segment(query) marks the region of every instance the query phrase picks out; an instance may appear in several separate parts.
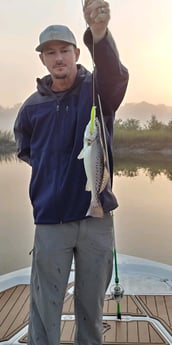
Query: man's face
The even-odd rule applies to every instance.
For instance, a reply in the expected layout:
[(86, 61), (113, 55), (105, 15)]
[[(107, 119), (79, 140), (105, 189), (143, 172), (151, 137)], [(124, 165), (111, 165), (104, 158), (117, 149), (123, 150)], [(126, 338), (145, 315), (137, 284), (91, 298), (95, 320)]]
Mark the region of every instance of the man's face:
[(79, 53), (80, 53), (79, 49), (74, 47), (72, 44), (69, 44), (65, 42), (59, 41), (52, 41), (47, 43), (44, 47), (43, 51), (40, 55), (41, 60), (42, 62), (47, 68), (51, 75), (53, 79), (70, 79), (74, 76), (76, 75), (77, 69), (76, 63), (79, 57)]

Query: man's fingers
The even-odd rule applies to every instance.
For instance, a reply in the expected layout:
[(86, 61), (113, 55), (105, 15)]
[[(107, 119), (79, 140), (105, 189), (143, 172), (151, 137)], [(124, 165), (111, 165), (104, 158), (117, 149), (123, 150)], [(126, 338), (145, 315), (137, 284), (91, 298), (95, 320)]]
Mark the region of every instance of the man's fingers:
[(85, 15), (88, 17), (90, 17), (90, 19), (98, 21), (98, 22), (102, 20), (107, 16), (109, 19), (110, 15), (110, 11), (108, 3), (103, 2), (103, 3), (100, 1), (95, 1), (93, 5), (94, 6), (86, 7), (85, 10)]

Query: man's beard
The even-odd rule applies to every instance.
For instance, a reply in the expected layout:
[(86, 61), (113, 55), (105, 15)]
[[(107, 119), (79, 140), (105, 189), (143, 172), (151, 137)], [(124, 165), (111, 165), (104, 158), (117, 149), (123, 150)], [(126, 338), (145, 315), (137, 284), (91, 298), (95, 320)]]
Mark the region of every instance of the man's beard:
[(66, 79), (67, 75), (67, 74), (60, 75), (58, 74), (54, 74), (54, 78), (58, 80), (59, 79)]

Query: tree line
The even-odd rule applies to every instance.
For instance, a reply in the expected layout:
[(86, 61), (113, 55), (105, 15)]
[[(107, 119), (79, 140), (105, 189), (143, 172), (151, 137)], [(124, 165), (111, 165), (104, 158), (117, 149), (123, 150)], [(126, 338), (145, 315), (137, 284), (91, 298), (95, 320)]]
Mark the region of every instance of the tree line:
[[(166, 124), (160, 121), (158, 121), (155, 115), (152, 115), (149, 121), (147, 121), (145, 125), (141, 125), (139, 120), (133, 118), (129, 118), (126, 120), (116, 119), (114, 125), (114, 149), (126, 148), (127, 150), (138, 149), (143, 148), (152, 151), (158, 151), (168, 149), (172, 150), (172, 119)], [(13, 134), (9, 131), (4, 131), (0, 130), (0, 153), (14, 153), (16, 149)]]
[(148, 151), (157, 151), (168, 150), (168, 149), (172, 150), (172, 119), (166, 124), (160, 121), (158, 121), (155, 115), (152, 115), (149, 121), (147, 121), (145, 125), (141, 125), (139, 120), (131, 118), (124, 121), (120, 119), (116, 119), (114, 126), (114, 145), (116, 149), (123, 147), (129, 149), (127, 150), (134, 149), (145, 149)]

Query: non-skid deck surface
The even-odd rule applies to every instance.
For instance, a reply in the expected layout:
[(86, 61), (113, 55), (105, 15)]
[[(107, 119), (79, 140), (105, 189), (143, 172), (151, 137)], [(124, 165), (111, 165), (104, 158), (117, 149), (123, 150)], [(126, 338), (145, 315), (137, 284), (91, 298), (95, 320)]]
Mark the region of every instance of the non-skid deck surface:
[[(29, 312), (30, 289), (30, 285), (18, 285), (8, 289), (0, 293), (0, 342), (3, 341), (8, 340), (25, 326), (28, 324)], [(73, 283), (68, 283), (68, 289), (72, 287)], [(68, 298), (68, 292), (65, 297)]]
[(4, 341), (9, 339), (20, 330), (28, 323), (29, 300), (30, 294), (30, 290), (28, 285), (19, 285), (6, 290), (0, 293), (0, 341)]
[[(154, 326), (150, 324), (146, 321), (134, 321), (128, 322), (124, 321), (118, 322), (120, 321), (108, 321), (103, 323), (103, 329), (102, 334), (103, 340), (103, 344), (108, 345), (151, 345), (168, 344), (163, 337)], [(67, 321), (61, 321), (61, 339), (60, 344), (73, 344), (74, 340), (75, 329), (75, 325), (74, 321), (71, 320)], [(20, 339), (20, 343), (27, 343), (27, 335)]]
[[(104, 320), (102, 328), (103, 344), (131, 344), (155, 344), (168, 344), (155, 326), (146, 320), (129, 321), (129, 322), (123, 320), (121, 321), (109, 320), (107, 316), (116, 315), (116, 302), (112, 300), (109, 300), (107, 295), (104, 305)], [(0, 342), (8, 340), (20, 330), (28, 323), (29, 302), (30, 290), (29, 285), (19, 285), (0, 293), (0, 320), (1, 324), (0, 331)], [(165, 296), (131, 296), (125, 295), (120, 304), (122, 315), (141, 316), (151, 316), (159, 319), (167, 330), (172, 333), (172, 296), (169, 295)], [(73, 297), (68, 292), (65, 297), (63, 312), (67, 317), (69, 316), (69, 320), (62, 321), (61, 326), (61, 343), (69, 344), (73, 342), (75, 328), (75, 324), (73, 320), (70, 320), (70, 315), (74, 315), (74, 310)], [(21, 342), (27, 343), (27, 334), (19, 340)], [(73, 282), (68, 286), (68, 290), (72, 286)]]
[[(153, 325), (151, 325), (146, 321), (138, 321), (124, 322), (112, 321), (108, 321), (103, 323), (103, 329), (102, 334), (103, 340), (103, 344), (108, 345), (151, 345), (168, 344), (163, 337), (157, 330)], [(74, 341), (75, 325), (74, 321), (62, 321), (61, 326), (61, 344), (73, 344)], [(20, 343), (27, 343), (27, 335), (20, 339)]]
[[(143, 312), (142, 308), (137, 306), (132, 296), (126, 295), (124, 295), (120, 303), (121, 314), (125, 315), (129, 314), (135, 316), (140, 315), (144, 316), (147, 315)], [(117, 306), (115, 301), (108, 298), (111, 296), (107, 295), (106, 294), (106, 298), (104, 304), (103, 314), (106, 315), (116, 315)], [(74, 296), (70, 295), (66, 298), (63, 308), (63, 314), (74, 314), (74, 304), (73, 297)]]
[(163, 296), (157, 295), (159, 296), (153, 295), (138, 295), (140, 296), (135, 296), (138, 301), (143, 307), (146, 313), (151, 317), (158, 319), (168, 331), (172, 336), (172, 295), (161, 295)]
[[(103, 343), (106, 344), (131, 344), (129, 345), (136, 344), (152, 344), (156, 345), (161, 344), (167, 344), (163, 338), (157, 331), (154, 327), (148, 324), (148, 322), (141, 321), (137, 322), (138, 321), (127, 322), (107, 321), (106, 324), (104, 322), (104, 327), (102, 337), (103, 335)], [(74, 339), (74, 335), (75, 327), (74, 321), (62, 321), (61, 343), (65, 344), (66, 343), (73, 343)]]

